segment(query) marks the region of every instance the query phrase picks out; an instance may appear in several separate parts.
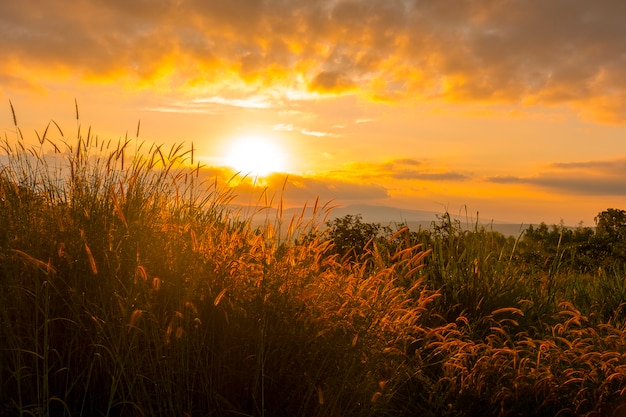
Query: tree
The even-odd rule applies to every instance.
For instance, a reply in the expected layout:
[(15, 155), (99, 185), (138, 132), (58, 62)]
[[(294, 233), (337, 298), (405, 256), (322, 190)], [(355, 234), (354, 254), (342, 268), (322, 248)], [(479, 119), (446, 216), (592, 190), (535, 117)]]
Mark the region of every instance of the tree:
[(600, 264), (610, 261), (626, 261), (626, 211), (619, 209), (610, 208), (598, 214), (595, 218), (596, 226), (596, 231), (591, 242), (592, 247)]
[(594, 219), (596, 223), (596, 235), (601, 236), (606, 236), (610, 238), (610, 240), (615, 241), (623, 240), (626, 236), (626, 210), (610, 208), (598, 214)]
[(356, 260), (366, 252), (368, 243), (373, 240), (380, 239), (383, 234), (389, 232), (388, 229), (377, 223), (363, 223), (361, 215), (347, 215), (343, 217), (334, 219), (326, 223), (329, 230), (329, 238), (333, 240), (334, 246), (334, 251), (343, 257), (347, 257)]

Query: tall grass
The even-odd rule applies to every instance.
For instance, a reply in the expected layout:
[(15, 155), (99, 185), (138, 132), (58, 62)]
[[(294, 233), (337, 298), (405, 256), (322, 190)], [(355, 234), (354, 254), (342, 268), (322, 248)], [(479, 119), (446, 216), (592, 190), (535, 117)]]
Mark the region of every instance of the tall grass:
[[(4, 138), (0, 180), (0, 312), (0, 415), (203, 416), (321, 416), (618, 415), (626, 394), (626, 321), (621, 296), (624, 289), (623, 270), (615, 268), (578, 276), (557, 263), (544, 277), (511, 261), (516, 248), (481, 229), (461, 233), (453, 224), (428, 247), (413, 241), (407, 228), (396, 232), (393, 245), (370, 242), (360, 258), (347, 262), (328, 250), (332, 242), (303, 214), (292, 219), (270, 219), (262, 228), (227, 208), (237, 190), (203, 178), (201, 166), (194, 160), (194, 149), (141, 145), (137, 140), (101, 141), (89, 131), (69, 140), (54, 122), (28, 147), (15, 120), (16, 139)], [(313, 210), (322, 219), (328, 207), (315, 203)]]
[[(404, 335), (417, 323), (431, 295), (417, 285), (409, 292), (392, 285), (395, 278), (414, 269), (389, 268), (371, 276), (345, 267), (334, 258), (323, 256), (328, 243), (314, 239), (298, 244), (276, 238), (279, 226), (270, 221), (259, 229), (227, 210), (233, 191), (200, 180), (201, 167), (193, 162), (193, 149), (155, 147), (130, 155), (131, 140), (104, 142), (88, 133), (68, 142), (58, 126), (53, 137), (47, 128), (35, 146), (27, 146), (22, 136), (3, 142), (4, 158), (0, 179), (0, 214), (6, 222), (0, 234), (1, 334), (2, 365), (0, 402), (7, 415), (316, 415), (374, 414), (389, 401), (384, 385), (396, 375), (390, 366), (399, 366)], [(317, 226), (300, 217), (293, 219), (287, 233), (295, 237), (298, 227), (309, 231)], [(416, 262), (406, 251), (404, 265)]]

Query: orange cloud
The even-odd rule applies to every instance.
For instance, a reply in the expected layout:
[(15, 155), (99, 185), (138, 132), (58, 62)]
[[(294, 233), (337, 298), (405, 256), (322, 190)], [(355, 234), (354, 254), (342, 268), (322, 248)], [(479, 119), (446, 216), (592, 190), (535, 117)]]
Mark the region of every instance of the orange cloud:
[(352, 181), (339, 178), (315, 176), (317, 177), (280, 174), (273, 174), (261, 179), (236, 175), (231, 169), (223, 168), (205, 168), (201, 174), (206, 179), (216, 178), (223, 187), (230, 187), (237, 203), (248, 204), (271, 202), (276, 205), (281, 199), (286, 206), (300, 207), (317, 199), (324, 203), (332, 201), (346, 203), (354, 202), (383, 201), (389, 198), (388, 191), (385, 187), (374, 182)]
[[(209, 2), (197, 0), (136, 1), (126, 2), (120, 0), (73, 3), (69, 11), (66, 2), (58, 0), (22, 2), (8, 1), (0, 3), (0, 45), (4, 58), (0, 65), (0, 78), (8, 80), (10, 89), (47, 88), (62, 77), (77, 76), (84, 80), (169, 91), (185, 89), (201, 94), (237, 89), (246, 94), (264, 89), (279, 91), (309, 90), (323, 94), (351, 93), (388, 101), (411, 99), (498, 103), (566, 104), (581, 110), (583, 116), (604, 122), (623, 123), (626, 114), (626, 75), (623, 69), (626, 65), (626, 27), (621, 20), (626, 13), (626, 2), (573, 2), (566, 0), (543, 2), (517, 2), (436, 0), (423, 2), (365, 0), (360, 2), (346, 0), (294, 1), (218, 0)], [(15, 68), (30, 68), (26, 73), (17, 73)]]

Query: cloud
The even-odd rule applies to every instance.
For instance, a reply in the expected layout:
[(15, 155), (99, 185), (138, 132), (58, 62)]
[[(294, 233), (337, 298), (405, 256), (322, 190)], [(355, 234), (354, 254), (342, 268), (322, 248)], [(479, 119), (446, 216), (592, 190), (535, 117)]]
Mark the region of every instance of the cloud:
[(550, 166), (554, 168), (565, 170), (579, 170), (583, 169), (592, 172), (609, 174), (614, 175), (626, 175), (626, 159), (615, 159), (617, 160), (595, 161), (569, 162), (563, 163), (564, 162), (552, 163)]
[(291, 198), (302, 200), (302, 199), (313, 200), (318, 196), (321, 200), (364, 201), (380, 199), (384, 199), (388, 197), (388, 193), (385, 187), (377, 184), (361, 182), (357, 183), (334, 178), (324, 178), (304, 177), (290, 176), (288, 182), (285, 193)]
[[(337, 134), (326, 132), (318, 131), (314, 131), (303, 128), (297, 130), (303, 135), (316, 137), (337, 136)], [(286, 124), (280, 123), (282, 124), (277, 124), (273, 126), (273, 129), (277, 131), (294, 131), (297, 129), (291, 124)]]
[(24, 91), (28, 91), (36, 93), (41, 93), (46, 91), (43, 88), (35, 83), (25, 79), (17, 76), (12, 75), (6, 74), (0, 74), (0, 89), (5, 90), (8, 88), (12, 88)]
[[(246, 178), (239, 175), (229, 182), (234, 186), (233, 193), (238, 196), (238, 201), (245, 202), (256, 201), (250, 196), (259, 196), (264, 193), (269, 200), (281, 199), (288, 205), (301, 205), (308, 201), (315, 201), (318, 197), (322, 202), (335, 201), (347, 202), (354, 201), (369, 201), (387, 199), (390, 195), (385, 187), (374, 183), (358, 182), (331, 177), (310, 177), (290, 174), (290, 175), (276, 173), (262, 179)], [(220, 182), (223, 183), (232, 178), (233, 173), (227, 169), (207, 168), (207, 172), (214, 176), (219, 174)]]
[(489, 177), (488, 176), (487, 181), (499, 184), (514, 184), (531, 183), (532, 179), (527, 177), (505, 176), (497, 176), (495, 177)]
[(626, 27), (623, 23), (626, 3), (618, 1), (552, 0), (548, 2), (510, 2), (494, 0), (433, 0), (425, 3), (402, 0), (306, 0), (222, 0), (100, 1), (71, 3), (60, 0), (35, 0), (26, 2), (8, 1), (0, 2), (0, 48), (3, 52), (0, 78), (11, 79), (13, 88), (50, 85), (62, 78), (76, 77), (92, 82), (124, 84), (129, 88), (158, 88), (167, 91), (186, 89), (197, 91), (198, 96), (220, 96), (221, 89), (239, 89), (248, 93), (268, 88), (306, 92), (322, 94), (358, 94), (383, 100), (442, 100), (472, 102), (555, 105), (564, 103), (578, 109), (584, 117), (611, 123), (626, 121)]
[(340, 93), (348, 91), (355, 87), (355, 83), (343, 75), (336, 72), (329, 72), (323, 71), (315, 76), (309, 85), (309, 90), (324, 93)]
[(375, 178), (381, 181), (392, 179), (395, 180), (412, 180), (435, 181), (461, 181), (468, 180), (470, 177), (466, 174), (458, 172), (432, 168), (427, 163), (411, 158), (399, 158), (380, 163), (356, 163), (348, 166), (348, 171), (345, 175), (354, 175), (363, 178)]
[(303, 129), (299, 132), (302, 133), (304, 135), (317, 137), (334, 136), (332, 133), (323, 132), (319, 131), (312, 131), (305, 129)]
[[(243, 181), (235, 180), (230, 183), (237, 185), (235, 192), (245, 197), (241, 200), (250, 201), (250, 195), (258, 194), (262, 189), (266, 190), (267, 195), (277, 198), (281, 198), (289, 205), (300, 205), (307, 201), (313, 201), (317, 198), (324, 202), (330, 201), (346, 203), (357, 201), (362, 202), (379, 202), (389, 199), (390, 195), (405, 187), (398, 188), (398, 181), (419, 179), (426, 182), (465, 181), (471, 179), (467, 175), (452, 171), (436, 170), (425, 162), (409, 158), (400, 158), (380, 163), (357, 163), (349, 165), (343, 170), (331, 171), (310, 176), (290, 174), (274, 174), (255, 183), (255, 178), (247, 178)], [(221, 175), (223, 179), (232, 177), (227, 168)]]
[(626, 159), (618, 159), (616, 160), (575, 162), (563, 163), (553, 163), (548, 166), (548, 171), (535, 176), (525, 177), (509, 176), (493, 177), (487, 178), (487, 181), (499, 184), (525, 184), (534, 185), (555, 190), (569, 194), (592, 196), (624, 196), (626, 188)]
[(281, 131), (292, 131), (294, 130), (294, 126), (291, 124), (287, 124), (282, 123), (274, 125), (274, 130)]
[(221, 114), (243, 109), (267, 109), (273, 106), (272, 102), (265, 97), (257, 96), (250, 96), (245, 99), (231, 98), (233, 99), (217, 96), (195, 99), (187, 101), (180, 101), (168, 103), (158, 106), (145, 107), (144, 110), (167, 113), (192, 113), (215, 114)]

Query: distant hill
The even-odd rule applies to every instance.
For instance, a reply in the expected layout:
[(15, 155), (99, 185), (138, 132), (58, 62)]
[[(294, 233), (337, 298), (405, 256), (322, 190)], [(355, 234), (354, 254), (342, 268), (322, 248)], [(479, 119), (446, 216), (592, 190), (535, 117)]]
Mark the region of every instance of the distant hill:
[[(360, 215), (364, 223), (379, 223), (385, 226), (389, 225), (393, 226), (400, 223), (406, 224), (411, 230), (430, 229), (434, 223), (438, 222), (437, 217), (443, 215), (443, 212), (405, 209), (395, 207), (363, 204), (356, 204), (333, 208), (328, 214), (318, 210), (316, 220), (320, 226), (329, 221), (349, 215)], [(479, 225), (491, 230), (499, 232), (506, 236), (518, 236), (530, 225), (500, 222), (496, 220), (485, 220), (479, 219)], [(253, 224), (261, 224), (267, 220), (277, 218), (278, 210), (274, 208), (268, 209), (254, 209), (250, 207), (238, 206), (232, 207), (246, 217), (251, 216)], [(302, 216), (304, 223), (314, 216), (313, 208), (308, 207), (303, 216), (301, 208), (291, 208), (283, 210), (282, 219), (286, 221)], [(459, 220), (461, 227), (465, 230), (473, 230), (476, 226), (476, 219), (451, 214), (452, 219)]]
[(442, 214), (429, 211), (404, 209), (386, 206), (379, 206), (359, 204), (335, 208), (331, 213), (331, 217), (335, 218), (339, 218), (349, 214), (354, 215), (361, 215), (364, 222), (373, 223), (389, 223), (412, 222), (420, 222), (424, 221), (429, 222), (436, 220), (436, 214)]

